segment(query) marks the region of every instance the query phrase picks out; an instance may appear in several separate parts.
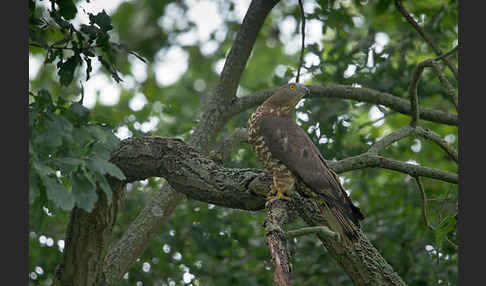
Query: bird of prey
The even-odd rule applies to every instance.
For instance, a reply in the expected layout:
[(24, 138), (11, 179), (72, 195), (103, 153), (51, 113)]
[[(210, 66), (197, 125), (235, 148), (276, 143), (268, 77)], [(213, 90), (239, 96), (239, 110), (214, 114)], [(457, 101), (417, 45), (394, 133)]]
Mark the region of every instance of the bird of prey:
[(359, 242), (359, 223), (364, 217), (359, 208), (354, 205), (342, 187), (337, 176), (328, 166), (317, 148), (304, 130), (293, 121), (292, 115), (296, 105), (305, 95), (309, 94), (309, 89), (300, 84), (290, 83), (280, 88), (269, 98), (257, 108), (248, 121), (248, 140), (259, 161), (263, 164), (264, 168), (274, 178), (267, 204), (271, 201), (278, 199), (288, 199), (291, 192), (295, 190), (297, 183), (302, 183), (309, 189), (323, 199), (325, 207), (330, 211), (331, 217), (328, 221), (329, 227), (341, 235), (346, 237), (352, 242)]

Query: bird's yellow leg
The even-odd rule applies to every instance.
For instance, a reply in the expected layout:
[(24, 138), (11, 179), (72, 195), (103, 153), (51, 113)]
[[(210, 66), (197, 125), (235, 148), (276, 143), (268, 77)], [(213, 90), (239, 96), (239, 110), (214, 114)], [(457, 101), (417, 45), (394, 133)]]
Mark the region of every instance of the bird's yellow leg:
[(292, 178), (291, 180), (285, 179), (279, 179), (276, 177), (274, 177), (274, 182), (275, 183), (270, 186), (270, 192), (267, 198), (267, 200), (265, 206), (267, 206), (272, 202), (279, 199), (290, 200), (289, 193), (293, 190), (294, 186), (294, 181)]

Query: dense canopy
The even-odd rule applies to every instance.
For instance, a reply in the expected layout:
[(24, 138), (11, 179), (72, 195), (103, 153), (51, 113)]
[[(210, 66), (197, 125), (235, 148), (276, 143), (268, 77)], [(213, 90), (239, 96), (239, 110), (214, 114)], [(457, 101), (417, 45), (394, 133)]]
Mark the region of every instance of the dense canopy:
[[(366, 217), (361, 231), (406, 285), (457, 285), (458, 143), (457, 77), (458, 0), (403, 1), (381, 0), (316, 0), (248, 1), (202, 0), (167, 1), (127, 0), (113, 1), (29, 0), (29, 277), (31, 285), (54, 285), (58, 279), (69, 279), (68, 269), (97, 269), (84, 285), (93, 285), (89, 279), (105, 279), (108, 285), (272, 285), (273, 262), (265, 239), (264, 187), (254, 186), (265, 173), (247, 142), (246, 122), (253, 111), (281, 85), (298, 80), (310, 89), (310, 96), (298, 102), (295, 120), (308, 134)], [(325, 241), (311, 234), (288, 238), (293, 285), (359, 285)], [(285, 231), (309, 226), (309, 220), (293, 213)], [(305, 27), (304, 47), (302, 51), (302, 22)], [(83, 261), (75, 260), (78, 253), (85, 255)]]

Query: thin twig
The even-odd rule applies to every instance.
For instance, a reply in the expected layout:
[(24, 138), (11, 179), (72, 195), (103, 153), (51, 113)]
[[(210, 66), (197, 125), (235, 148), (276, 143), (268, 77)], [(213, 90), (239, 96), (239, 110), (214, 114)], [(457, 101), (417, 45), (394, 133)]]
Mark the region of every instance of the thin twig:
[(327, 236), (336, 239), (338, 242), (340, 239), (340, 234), (329, 229), (328, 227), (324, 226), (317, 226), (313, 227), (305, 227), (287, 232), (287, 238), (301, 236), (309, 234), (320, 233)]
[(381, 151), (383, 150), (390, 145), (406, 137), (410, 136), (413, 132), (414, 128), (409, 125), (408, 125), (404, 127), (396, 130), (381, 139), (371, 146), (367, 153), (373, 154), (377, 154)]
[(370, 125), (372, 125), (378, 122), (387, 118), (388, 116), (396, 114), (396, 113), (392, 111), (390, 112), (385, 112), (384, 115), (379, 118), (372, 120), (371, 120), (360, 125), (356, 128), (356, 132), (357, 132)]
[(437, 133), (429, 129), (418, 126), (414, 127), (408, 125), (404, 127), (396, 130), (374, 143), (366, 153), (373, 154), (378, 154), (386, 148), (395, 142), (412, 135), (415, 135), (423, 137), (435, 143), (440, 147), (456, 162), (458, 162), (458, 152)]
[(411, 82), (409, 86), (409, 91), (408, 89), (410, 102), (411, 103), (412, 119), (410, 123), (410, 125), (414, 127), (417, 126), (419, 119), (420, 114), (419, 109), (418, 97), (417, 92), (418, 83), (425, 66), (424, 67), (424, 62), (418, 64), (413, 73)]
[(451, 144), (447, 143), (440, 135), (433, 131), (429, 129), (418, 126), (414, 129), (414, 134), (421, 136), (427, 139), (432, 141), (441, 147), (454, 161), (458, 163), (458, 152), (453, 148)]
[(419, 176), (415, 176), (417, 177), (414, 177), (420, 192), (422, 201), (423, 215), (424, 222), (426, 227), (431, 230), (435, 232), (436, 228), (431, 225), (430, 225), (428, 221), (427, 200), (426, 194), (424, 190), (423, 185)]
[(301, 42), (301, 47), (300, 60), (299, 66), (297, 71), (296, 82), (299, 83), (300, 78), (300, 74), (301, 68), (303, 64), (303, 60), (305, 47), (305, 15), (302, 0), (299, 0), (300, 13), (301, 17), (301, 32), (302, 36), (301, 37), (302, 41)]
[(451, 63), (432, 39), (418, 24), (413, 18), (406, 10), (403, 6), (401, 0), (395, 0), (395, 5), (399, 11), (414, 28), (421, 36), (433, 50), (446, 64), (451, 70), (455, 77), (457, 81), (458, 78), (458, 72), (456, 67), (451, 64)]
[(410, 124), (415, 127), (418, 123), (420, 114), (419, 107), (418, 97), (417, 93), (418, 83), (425, 68), (425, 67), (429, 67), (433, 68), (436, 72), (442, 85), (446, 90), (454, 105), (457, 111), (458, 105), (458, 100), (453, 87), (452, 86), (442, 73), (436, 61), (439, 58), (433, 58), (420, 62), (415, 69), (410, 83), (408, 92), (409, 94), (411, 106), (412, 115), (412, 119)]
[(453, 242), (446, 236), (445, 235), (445, 240), (456, 250), (458, 250), (458, 245)]
[[(37, 47), (45, 49), (49, 49), (64, 50), (70, 50), (74, 51), (75, 50), (74, 48), (66, 47), (62, 47), (51, 45), (42, 45), (35, 43), (29, 43), (29, 46)], [(78, 49), (76, 50), (82, 50), (80, 51), (87, 50), (88, 50), (92, 48), (98, 48), (102, 46), (98, 45), (92, 45), (94, 46), (76, 48)]]
[(407, 174), (413, 177), (418, 176), (431, 178), (455, 184), (458, 184), (458, 174), (444, 171), (437, 169), (422, 166), (391, 159), (366, 152), (356, 156), (346, 158), (336, 162), (330, 161), (326, 161), (331, 169), (338, 173), (370, 167), (371, 168), (382, 168), (396, 171)]
[(458, 99), (455, 90), (447, 79), (442, 72), (437, 62), (437, 58), (434, 59), (429, 61), (425, 61), (425, 66), (433, 68), (436, 72), (442, 85), (450, 98), (456, 109), (457, 112), (458, 108)]
[(457, 52), (458, 52), (458, 45), (457, 45), (449, 51), (441, 55), (440, 55), (433, 59), (436, 61), (440, 60), (444, 58), (447, 58)]

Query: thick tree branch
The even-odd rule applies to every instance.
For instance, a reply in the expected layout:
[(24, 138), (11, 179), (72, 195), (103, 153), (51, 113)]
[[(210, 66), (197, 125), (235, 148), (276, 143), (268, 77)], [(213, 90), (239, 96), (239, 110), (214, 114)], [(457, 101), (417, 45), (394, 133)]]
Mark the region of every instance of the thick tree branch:
[[(316, 233), (321, 242), (328, 252), (343, 268), (353, 281), (355, 285), (378, 285), (382, 286), (386, 285), (401, 286), (406, 285), (400, 277), (386, 261), (368, 239), (364, 233), (360, 230), (360, 241), (349, 247), (344, 244), (342, 240), (338, 240), (333, 236), (319, 232)], [(307, 194), (310, 192), (304, 184), (298, 184), (298, 192), (292, 192), (292, 200), (293, 206), (306, 223), (310, 226), (328, 226), (326, 216), (315, 199), (312, 199), (308, 196), (301, 194)]]
[[(350, 86), (338, 85), (326, 85), (324, 86), (309, 86), (312, 97), (326, 97), (348, 99), (356, 100), (361, 102), (365, 102), (383, 105), (391, 109), (404, 114), (412, 115), (413, 110), (409, 101), (390, 94), (366, 88), (355, 88)], [(457, 125), (458, 123), (457, 116), (446, 112), (428, 108), (421, 108), (419, 114), (421, 119), (451, 125)]]
[(290, 203), (286, 200), (274, 200), (269, 203), (267, 207), (267, 216), (264, 223), (265, 229), (265, 239), (270, 251), (274, 268), (274, 274), (273, 285), (278, 286), (287, 286), (291, 285), (291, 268), (290, 257), (287, 245), (287, 240), (286, 235), (283, 229), (289, 220), (289, 211)]
[(229, 160), (231, 153), (239, 144), (248, 140), (248, 132), (246, 128), (236, 128), (230, 135), (222, 140), (214, 149), (214, 153), (211, 154), (211, 159), (212, 159), (221, 163), (225, 162), (225, 161)]
[(301, 49), (300, 54), (299, 63), (297, 71), (296, 82), (299, 83), (300, 77), (301, 68), (302, 68), (304, 61), (305, 41), (305, 14), (303, 5), (302, 0), (299, 0), (299, 4), (301, 20)]
[(173, 188), (193, 199), (228, 207), (249, 210), (257, 210), (264, 207), (264, 202), (256, 194), (260, 191), (251, 188), (252, 181), (262, 175), (263, 171), (252, 169), (235, 169), (225, 168), (209, 159), (194, 148), (179, 139), (156, 137), (141, 137), (139, 138), (130, 138), (123, 141), (120, 147), (113, 155), (113, 162), (119, 166), (129, 181), (141, 180), (151, 177), (164, 177)]
[(216, 96), (225, 98), (228, 103), (236, 94), (237, 88), (259, 32), (268, 14), (279, 1), (280, 0), (253, 0), (250, 5), (241, 25), (231, 49), (227, 57), (222, 71), (220, 80), (216, 90)]
[(204, 103), (199, 123), (194, 130), (191, 139), (190, 144), (207, 153), (212, 145), (218, 133), (230, 117), (226, 116), (225, 110), (231, 104), (229, 104), (235, 97), (240, 80), (260, 30), (267, 16), (272, 9), (279, 1), (277, 0), (253, 0), (250, 5), (241, 25), (231, 49), (226, 59), (215, 93), (210, 95), (208, 101)]
[(125, 232), (121, 239), (113, 243), (104, 259), (103, 271), (106, 285), (119, 285), (121, 276), (129, 270), (133, 263), (140, 255), (148, 244), (157, 234), (159, 230), (169, 217), (172, 212), (184, 197), (182, 193), (176, 192), (170, 187), (162, 191), (158, 190), (154, 191), (147, 206), (144, 207), (138, 217), (133, 221)]
[(123, 196), (125, 183), (109, 178), (110, 183), (113, 193), (112, 205), (109, 205), (103, 190), (97, 189), (98, 201), (93, 210), (89, 213), (79, 208), (75, 207), (71, 213), (71, 217), (65, 237), (66, 245), (63, 252), (63, 257), (61, 262), (56, 270), (54, 285), (95, 285), (103, 280), (103, 273), (102, 268), (103, 256), (106, 252), (111, 231), (116, 218), (116, 214), (118, 209), (118, 203)]
[[(266, 177), (262, 171), (249, 169), (236, 170), (223, 168), (208, 159), (187, 144), (180, 140), (156, 137), (144, 137), (142, 138), (132, 138), (124, 140), (118, 150), (113, 153), (112, 161), (124, 171), (129, 182), (154, 177), (164, 177), (171, 185), (166, 182), (161, 190), (152, 192), (147, 205), (143, 208), (137, 218), (132, 222), (122, 238), (113, 244), (105, 258), (104, 271), (106, 285), (118, 285), (120, 277), (125, 273), (144, 250), (147, 244), (153, 239), (178, 203), (183, 199), (183, 193), (188, 194), (192, 198), (198, 198), (204, 201), (227, 207), (249, 210), (264, 209), (265, 196), (268, 191), (270, 178)], [(179, 192), (174, 192), (173, 185)]]
[[(278, 1), (253, 0), (248, 10), (225, 63), (215, 93), (209, 95), (208, 102), (202, 105), (200, 119), (190, 139), (189, 143), (196, 148), (206, 153), (210, 150), (218, 133), (230, 117), (225, 116), (224, 111), (230, 100), (235, 96), (237, 87), (260, 29), (267, 15)], [(173, 190), (171, 185), (164, 183), (159, 192), (165, 194), (152, 193), (149, 199), (149, 205), (144, 207), (120, 240), (115, 245), (107, 255), (108, 261), (123, 258), (124, 262), (118, 261), (122, 266), (116, 269), (115, 262), (110, 262), (105, 269), (109, 273), (112, 285), (116, 285), (116, 277), (121, 277), (127, 269), (144, 250), (146, 245), (160, 229), (174, 208), (176, 203), (180, 201), (180, 195)], [(120, 256), (120, 252), (123, 247), (131, 251), (128, 255)], [(156, 209), (158, 214), (163, 212), (162, 216), (153, 215), (152, 209)], [(136, 229), (136, 235), (131, 232)]]
[[(412, 110), (410, 101), (401, 98), (388, 93), (378, 91), (366, 88), (357, 88), (350, 86), (334, 84), (328, 84), (324, 85), (308, 85), (310, 92), (309, 98), (337, 98), (346, 99), (376, 104), (385, 106), (393, 110), (403, 114), (412, 115)], [(228, 111), (228, 115), (231, 116), (253, 107), (257, 106), (273, 94), (276, 88), (259, 91), (247, 96), (236, 99), (232, 105), (232, 109)], [(443, 111), (429, 108), (421, 108), (420, 113), (420, 118), (426, 120), (449, 125), (458, 125), (458, 120), (457, 116)]]
[[(143, 179), (154, 176), (163, 177), (177, 190), (185, 194), (190, 198), (227, 207), (249, 210), (260, 210), (264, 208), (265, 200), (273, 179), (263, 171), (252, 169), (229, 169), (215, 163), (181, 140), (157, 137), (144, 137), (124, 140), (118, 151), (114, 152), (112, 161), (122, 169), (129, 181)], [(378, 281), (383, 285), (404, 285), (401, 280), (362, 233), (362, 238), (359, 244), (349, 248), (344, 247), (335, 237), (317, 232), (319, 238), (337, 261), (353, 279), (357, 285), (369, 285)], [(336, 162), (329, 162), (329, 167), (338, 172), (367, 167), (383, 167), (409, 174), (415, 177), (423, 175), (448, 181), (457, 182), (457, 175), (420, 166), (394, 161), (376, 155), (366, 154)], [(305, 186), (299, 185), (294, 198), (295, 204), (292, 205), (310, 226), (320, 226), (325, 225), (325, 216), (312, 199), (303, 197), (298, 194)], [(117, 256), (107, 255), (107, 268), (117, 274), (112, 277), (120, 277), (124, 272), (111, 266), (109, 258)], [(119, 244), (119, 249), (123, 249), (123, 244)]]
[[(153, 176), (162, 176), (177, 190), (194, 199), (229, 207), (250, 210), (259, 210), (264, 208), (265, 200), (272, 181), (272, 177), (262, 171), (251, 169), (229, 169), (215, 163), (205, 157), (193, 148), (180, 140), (156, 137), (146, 137), (142, 138), (133, 138), (124, 140), (118, 151), (113, 153), (113, 161), (122, 169), (129, 180), (138, 180)], [(332, 255), (358, 285), (369, 285), (375, 283), (374, 285), (404, 285), (400, 278), (391, 268), (366, 238), (365, 234), (361, 234), (362, 238), (358, 245), (346, 249), (340, 242), (326, 234), (317, 233), (318, 236)], [(296, 202), (291, 204), (311, 227), (325, 225), (325, 216), (312, 199), (303, 197), (298, 194), (304, 186), (298, 186), (298, 191), (293, 193), (292, 199)]]

